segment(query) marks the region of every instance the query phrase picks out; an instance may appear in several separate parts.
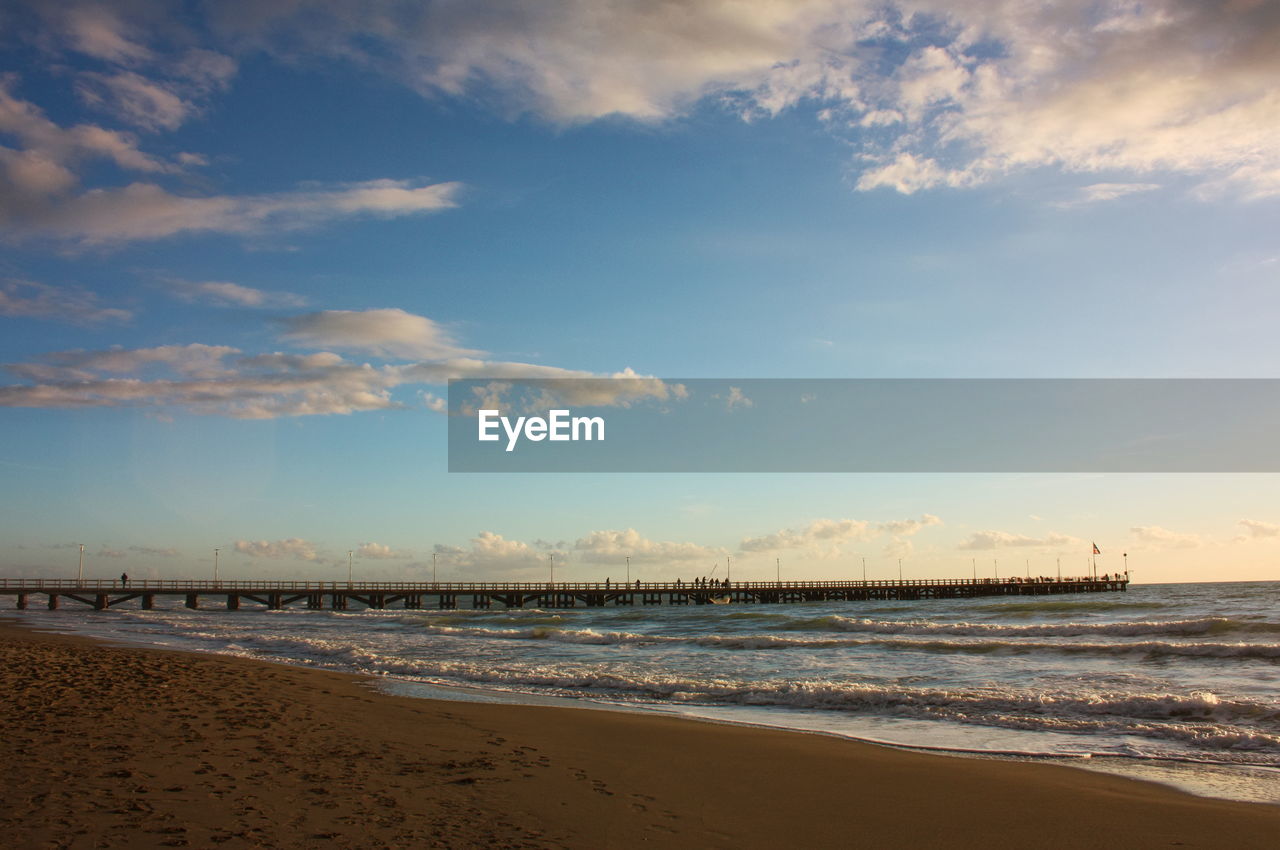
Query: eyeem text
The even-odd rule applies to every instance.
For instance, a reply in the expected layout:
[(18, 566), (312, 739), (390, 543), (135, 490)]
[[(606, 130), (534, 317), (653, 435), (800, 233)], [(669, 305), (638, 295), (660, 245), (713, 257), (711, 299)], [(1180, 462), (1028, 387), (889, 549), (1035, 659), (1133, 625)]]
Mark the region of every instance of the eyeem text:
[(570, 416), (570, 411), (562, 409), (552, 409), (546, 418), (537, 416), (517, 417), (513, 422), (509, 417), (501, 416), (499, 410), (481, 409), (478, 418), (478, 440), (483, 441), (500, 441), (499, 429), (505, 432), (507, 440), (506, 452), (511, 452), (521, 437), (536, 442), (546, 439), (557, 441), (604, 440), (604, 417)]

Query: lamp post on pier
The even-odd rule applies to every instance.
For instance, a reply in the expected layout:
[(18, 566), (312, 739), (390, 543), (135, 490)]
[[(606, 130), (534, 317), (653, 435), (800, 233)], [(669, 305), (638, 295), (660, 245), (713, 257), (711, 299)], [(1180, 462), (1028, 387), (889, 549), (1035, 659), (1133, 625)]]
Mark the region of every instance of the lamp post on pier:
[(220, 549), (215, 547), (214, 552), (215, 556), (213, 576), (215, 585), (219, 583), (219, 555)]
[(82, 542), (79, 546), (79, 562), (77, 582), (78, 585), (83, 584), (83, 566), (85, 545)]
[(348, 588), (349, 590), (352, 584), (353, 568), (353, 550), (348, 550)]
[(626, 580), (628, 585), (630, 585), (630, 569), (631, 557), (626, 555)]

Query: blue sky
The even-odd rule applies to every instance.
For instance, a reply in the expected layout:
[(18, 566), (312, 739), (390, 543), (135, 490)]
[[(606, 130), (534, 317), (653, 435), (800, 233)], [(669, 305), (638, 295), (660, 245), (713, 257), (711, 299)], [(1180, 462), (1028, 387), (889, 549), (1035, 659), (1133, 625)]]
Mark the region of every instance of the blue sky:
[(326, 577), (343, 572), (351, 548), (368, 576), (420, 576), (435, 551), (447, 576), (542, 577), (547, 554), (558, 553), (565, 577), (616, 574), (625, 556), (651, 577), (701, 574), (731, 555), (741, 576), (772, 574), (775, 557), (798, 576), (860, 575), (862, 556), (888, 576), (901, 556), (917, 575), (955, 575), (997, 559), (1043, 572), (1082, 560), (1095, 538), (1112, 570), (1125, 550), (1140, 579), (1270, 578), (1280, 549), (1280, 489), (1274, 476), (748, 475), (448, 475), (442, 382), (506, 371), (572, 376), (634, 372), (659, 377), (1275, 377), (1280, 171), (1275, 4), (1107, 3), (1076, 7), (1005, 2), (883, 4), (728, 0), (696, 3), (371, 3), (356, 16), (337, 3), (15, 3), (0, 16), (4, 61), (0, 71), (0, 434), (3, 572), (66, 575), (83, 541), (96, 574), (204, 575), (218, 546), (225, 574)]

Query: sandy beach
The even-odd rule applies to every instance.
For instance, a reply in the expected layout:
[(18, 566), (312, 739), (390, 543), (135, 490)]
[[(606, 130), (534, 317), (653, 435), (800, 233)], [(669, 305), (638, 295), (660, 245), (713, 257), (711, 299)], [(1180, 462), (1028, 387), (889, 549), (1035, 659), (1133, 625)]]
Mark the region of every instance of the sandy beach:
[(1199, 798), (1157, 785), (1052, 765), (955, 758), (903, 751), (821, 736), (706, 723), (662, 716), (544, 707), (445, 702), (383, 695), (355, 676), (224, 657), (100, 645), (87, 639), (30, 631), (9, 621), (0, 623), (3, 680), (0, 734), (6, 766), (0, 824), (5, 845), (17, 848), (274, 847), (835, 847), (840, 846), (1019, 847), (1272, 847), (1280, 830), (1280, 807)]

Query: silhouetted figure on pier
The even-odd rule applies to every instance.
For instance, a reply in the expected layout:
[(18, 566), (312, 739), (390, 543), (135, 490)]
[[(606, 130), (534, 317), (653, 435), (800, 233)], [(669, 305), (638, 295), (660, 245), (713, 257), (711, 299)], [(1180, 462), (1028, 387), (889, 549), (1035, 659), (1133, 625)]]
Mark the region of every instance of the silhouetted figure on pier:
[(605, 586), (606, 590), (610, 588), (610, 578), (606, 577)]
[(122, 587), (127, 587), (129, 580), (127, 573), (122, 573), (120, 579)]

